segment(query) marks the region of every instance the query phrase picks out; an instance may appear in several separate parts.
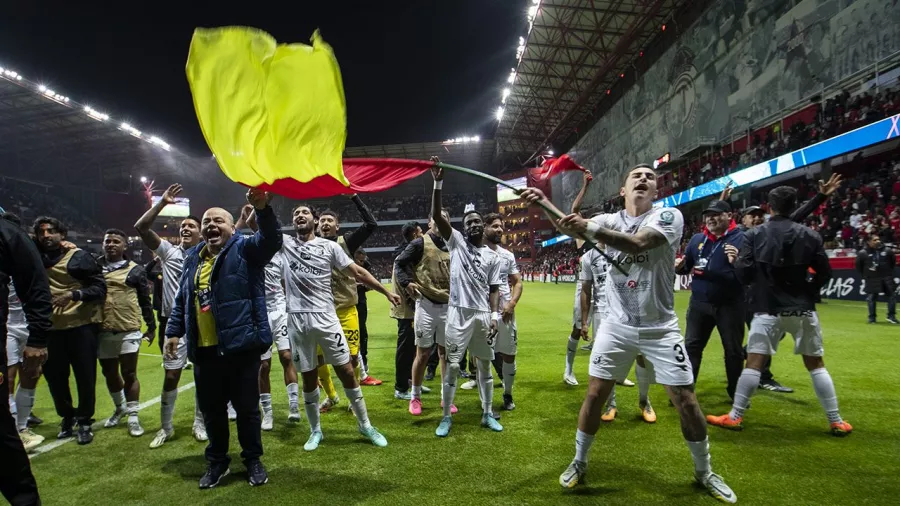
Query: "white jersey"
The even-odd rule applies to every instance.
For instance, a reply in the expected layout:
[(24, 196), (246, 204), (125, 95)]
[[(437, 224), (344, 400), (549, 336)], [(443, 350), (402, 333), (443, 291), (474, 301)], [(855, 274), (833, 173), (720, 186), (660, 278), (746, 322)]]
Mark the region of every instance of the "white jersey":
[(594, 308), (600, 315), (605, 315), (607, 306), (606, 282), (607, 278), (608, 264), (605, 259), (597, 250), (592, 248), (585, 252), (582, 256), (580, 261), (581, 271), (578, 286), (578, 291), (580, 292), (581, 281), (588, 281), (592, 283), (592, 300)]
[(498, 257), (488, 246), (476, 247), (469, 243), (459, 231), (454, 229), (447, 243), (450, 254), (450, 292), (449, 305), (452, 306), (490, 312), (489, 294), (491, 285), (501, 285), (508, 281), (501, 279)]
[(509, 282), (509, 277), (513, 275), (518, 275), (519, 272), (514, 255), (509, 251), (499, 246), (494, 251), (498, 258), (501, 282), (499, 289), (499, 299), (502, 306), (511, 300), (511, 290)]
[(162, 271), (162, 299), (161, 304), (162, 314), (165, 318), (169, 316), (177, 293), (183, 268), (184, 258), (185, 251), (181, 245), (175, 246), (165, 240), (161, 240), (160, 245), (155, 251), (160, 260)]
[(602, 227), (632, 235), (644, 228), (650, 228), (664, 235), (668, 243), (636, 255), (628, 255), (608, 246), (605, 251), (627, 274), (623, 274), (613, 266), (608, 269), (607, 284), (607, 320), (632, 327), (667, 327), (677, 324), (677, 316), (674, 311), (674, 268), (675, 254), (683, 235), (683, 217), (680, 211), (674, 208), (659, 207), (636, 217), (628, 216), (624, 210), (614, 214), (601, 214), (591, 219)]
[(7, 326), (22, 326), (27, 324), (21, 301), (15, 291), (15, 287), (11, 281), (8, 287), (9, 288), (8, 305), (8, 313)]
[(332, 268), (344, 270), (354, 262), (336, 242), (317, 237), (307, 242), (285, 235), (283, 240), (282, 253), (283, 276), (285, 287), (288, 313), (335, 313), (335, 306), (332, 288)]
[(284, 310), (286, 303), (282, 281), (284, 273), (283, 261), (283, 253), (279, 250), (269, 263), (265, 267), (264, 271), (265, 297), (267, 309), (271, 312), (275, 310)]

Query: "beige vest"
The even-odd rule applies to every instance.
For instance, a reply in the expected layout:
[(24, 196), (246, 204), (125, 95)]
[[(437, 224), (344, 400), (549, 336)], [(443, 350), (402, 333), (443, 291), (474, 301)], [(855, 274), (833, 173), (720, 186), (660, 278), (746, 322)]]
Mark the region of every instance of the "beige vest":
[(396, 264), (392, 273), (391, 285), (393, 293), (399, 295), (403, 303), (395, 307), (391, 305), (390, 312), (390, 317), (397, 319), (414, 319), (415, 312), (415, 308), (410, 302), (407, 293), (399, 284), (396, 280)]
[(127, 277), (137, 265), (130, 261), (124, 267), (104, 274), (107, 286), (107, 294), (104, 306), (102, 330), (110, 332), (127, 332), (141, 330), (141, 310), (138, 302), (137, 289), (126, 284)]
[[(356, 306), (358, 300), (357, 283), (355, 277), (347, 274), (335, 268), (332, 271), (332, 288), (336, 309), (343, 309)], [(343, 236), (340, 236), (337, 241), (345, 253), (352, 258), (352, 256), (348, 249)]]
[[(53, 306), (53, 312), (51, 316), (52, 330), (66, 330), (102, 321), (102, 305), (91, 302), (87, 303), (72, 300), (63, 308)], [(46, 269), (49, 278), (50, 290), (52, 296), (62, 295), (83, 288), (82, 283), (70, 275), (67, 269), (67, 265), (76, 252), (81, 250), (77, 249), (67, 250), (62, 259), (53, 266)]]
[(430, 235), (427, 233), (423, 235), (423, 255), (414, 272), (414, 276), (422, 294), (430, 300), (445, 305), (449, 299), (449, 288), (450, 282), (449, 278), (450, 254), (441, 250), (434, 242)]

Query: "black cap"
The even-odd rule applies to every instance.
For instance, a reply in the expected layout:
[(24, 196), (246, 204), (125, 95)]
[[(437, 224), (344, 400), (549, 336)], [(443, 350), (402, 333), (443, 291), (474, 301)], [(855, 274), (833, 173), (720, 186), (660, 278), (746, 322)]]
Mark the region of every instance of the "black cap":
[(744, 215), (757, 213), (764, 214), (765, 212), (761, 207), (757, 206), (750, 206), (744, 209), (743, 208), (742, 214), (745, 214)]
[(719, 200), (713, 200), (709, 205), (703, 212), (703, 214), (712, 213), (717, 214), (724, 213), (732, 211), (731, 207), (727, 202)]

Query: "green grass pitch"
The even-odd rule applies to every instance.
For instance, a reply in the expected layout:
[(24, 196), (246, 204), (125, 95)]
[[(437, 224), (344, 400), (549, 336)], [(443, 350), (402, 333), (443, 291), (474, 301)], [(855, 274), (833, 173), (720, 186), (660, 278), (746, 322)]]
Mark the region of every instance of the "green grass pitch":
[[(158, 403), (139, 413), (147, 434), (139, 438), (130, 437), (125, 426), (96, 430), (94, 443), (84, 447), (69, 442), (31, 460), (45, 504), (384, 504), (389, 506), (435, 504), (711, 504), (716, 502), (693, 483), (691, 458), (679, 431), (678, 420), (661, 387), (653, 384), (650, 394), (660, 420), (651, 426), (638, 419), (636, 388), (618, 388), (620, 417), (600, 430), (590, 456), (587, 484), (573, 491), (562, 491), (556, 481), (573, 456), (576, 422), (587, 380), (588, 352), (578, 351), (575, 373), (583, 385), (569, 388), (562, 381), (566, 337), (570, 329), (574, 285), (527, 283), (517, 313), (520, 342), (515, 390), (516, 410), (502, 415), (503, 433), (491, 433), (479, 426), (478, 390), (458, 391), (456, 403), (460, 409), (448, 439), (433, 436), (440, 417), (438, 379), (426, 384), (435, 389), (424, 397), (425, 413), (416, 419), (407, 413), (407, 403), (392, 398), (396, 323), (388, 317), (387, 302), (380, 296), (369, 296), (370, 371), (386, 384), (363, 388), (372, 422), (388, 437), (389, 447), (378, 450), (358, 435), (354, 416), (342, 408), (322, 416), (325, 441), (316, 453), (301, 450), (309, 432), (306, 419), (294, 426), (287, 425), (287, 402), (279, 364), (273, 364), (272, 377), (276, 430), (263, 433), (264, 463), (270, 472), (270, 484), (253, 490), (247, 483), (234, 427), (232, 431), (232, 474), (215, 490), (200, 491), (196, 484), (205, 469), (202, 444), (192, 440), (193, 389), (180, 393), (175, 414), (176, 437), (157, 451), (147, 447), (160, 422)], [(832, 437), (803, 365), (787, 341), (772, 365), (777, 379), (797, 390), (792, 394), (757, 393), (745, 420), (745, 431), (736, 433), (709, 427), (713, 467), (737, 493), (739, 503), (824, 505), (895, 504), (900, 494), (900, 447), (897, 351), (900, 329), (885, 323), (866, 325), (865, 304), (833, 301), (819, 307), (825, 337), (826, 364), (835, 381), (842, 414), (856, 430), (845, 439)], [(712, 336), (697, 391), (704, 413), (719, 414), (728, 411), (721, 344)], [(143, 402), (159, 396), (163, 377), (159, 356), (141, 356), (139, 371)], [(46, 422), (35, 430), (54, 443), (57, 421), (46, 385), (42, 379), (34, 412)], [(98, 421), (110, 415), (113, 406), (98, 369)], [(680, 292), (676, 298), (678, 313), (683, 316), (690, 294)], [(159, 354), (156, 342), (141, 353)], [(186, 371), (181, 385), (192, 382), (192, 372)], [(495, 405), (499, 406), (502, 389), (495, 390)]]

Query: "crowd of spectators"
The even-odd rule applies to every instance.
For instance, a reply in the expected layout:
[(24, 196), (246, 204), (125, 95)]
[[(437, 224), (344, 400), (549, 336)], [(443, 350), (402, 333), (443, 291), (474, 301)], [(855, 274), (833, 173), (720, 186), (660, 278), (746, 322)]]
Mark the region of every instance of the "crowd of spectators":
[[(398, 197), (385, 197), (374, 195), (361, 195), (362, 200), (378, 221), (399, 220), (426, 220), (431, 210), (431, 195), (414, 195)], [(490, 212), (496, 208), (496, 196), (485, 192), (479, 193), (466, 193), (448, 194), (443, 196), (444, 207), (448, 209), (452, 216), (461, 216), (467, 204), (472, 204), (481, 212)], [(348, 198), (339, 196), (325, 201), (311, 201), (310, 204), (320, 213), (326, 210), (330, 210), (336, 212), (341, 222), (361, 222), (362, 218), (355, 206)], [(295, 202), (289, 202), (277, 209), (282, 218), (288, 218)]]
[(49, 216), (56, 217), (68, 227), (70, 233), (77, 234), (102, 234), (103, 230), (92, 220), (86, 216), (67, 200), (65, 189), (56, 187), (43, 185), (38, 186), (4, 178), (0, 178), (0, 207), (19, 216), (25, 224), (30, 223), (39, 216)]
[(570, 240), (539, 249), (533, 262), (522, 264), (519, 269), (528, 272), (545, 273), (549, 272), (552, 273), (564, 271), (575, 271), (578, 264), (579, 257), (574, 242)]

